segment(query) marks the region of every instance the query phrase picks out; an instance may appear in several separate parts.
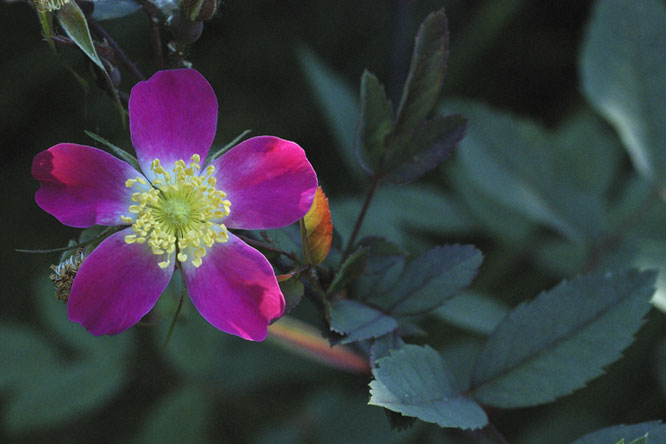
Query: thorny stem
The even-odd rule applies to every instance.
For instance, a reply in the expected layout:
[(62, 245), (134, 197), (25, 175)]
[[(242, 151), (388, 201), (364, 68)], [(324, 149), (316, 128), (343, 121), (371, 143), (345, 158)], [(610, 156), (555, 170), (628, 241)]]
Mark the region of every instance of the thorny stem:
[(107, 41), (121, 61), (134, 76), (140, 81), (146, 80), (145, 76), (140, 71), (137, 66), (133, 63), (125, 53), (103, 27), (96, 20), (91, 17), (88, 17), (88, 23), (96, 33)]
[(370, 204), (378, 185), (380, 180), (380, 176), (375, 176), (368, 191), (362, 208), (356, 221), (353, 231), (343, 255), (343, 261), (350, 255), (356, 238), (359, 232)]
[(156, 7), (148, 0), (136, 0), (141, 4), (143, 9), (146, 13), (151, 21), (152, 39), (153, 50), (154, 50), (157, 63), (159, 69), (165, 69), (164, 55), (161, 40), (159, 25), (159, 20)]
[(184, 276), (181, 269), (181, 281), (182, 289), (178, 306), (171, 323), (169, 329), (165, 342), (164, 347), (166, 349), (174, 330), (175, 324), (182, 307), (185, 295), (187, 291)]

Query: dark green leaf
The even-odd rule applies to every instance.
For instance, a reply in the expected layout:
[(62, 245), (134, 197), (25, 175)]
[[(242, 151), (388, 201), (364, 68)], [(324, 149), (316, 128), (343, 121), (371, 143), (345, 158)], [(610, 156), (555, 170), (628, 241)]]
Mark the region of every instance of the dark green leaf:
[(322, 110), (328, 124), (337, 142), (342, 159), (346, 165), (345, 174), (361, 178), (366, 176), (360, 166), (354, 151), (354, 137), (359, 109), (357, 95), (354, 90), (340, 75), (334, 72), (325, 65), (322, 60), (307, 47), (303, 47), (297, 53), (300, 64), (307, 81), (314, 93), (317, 103)]
[(14, 396), (4, 412), (5, 423), (11, 431), (17, 432), (33, 430), (38, 427), (49, 426), (71, 421), (80, 416), (82, 412), (97, 408), (118, 394), (126, 380), (126, 371), (122, 367), (122, 355), (104, 354), (100, 353), (95, 358), (70, 365), (42, 367), (42, 371), (30, 384), (23, 387)]
[(382, 238), (376, 237), (363, 238), (359, 243), (360, 246), (368, 250), (368, 256), (365, 267), (364, 274), (368, 275), (382, 275), (394, 265), (403, 259), (405, 255), (405, 251), (397, 245)]
[(534, 123), (479, 104), (457, 102), (452, 108), (462, 112), (470, 119), (470, 126), (459, 150), (460, 161), (468, 176), (482, 189), (499, 202), (533, 220), (553, 228), (574, 242), (579, 242), (598, 236), (603, 230), (604, 209), (600, 197), (574, 187), (575, 181), (564, 176), (557, 176), (553, 168), (557, 148), (546, 131)]
[(113, 96), (120, 115), (124, 127), (125, 123), (125, 111), (121, 103), (116, 89), (105, 67), (96, 50), (95, 45), (90, 33), (85, 15), (75, 1), (70, 1), (62, 6), (57, 15), (60, 24), (68, 36), (99, 69), (105, 80), (109, 90)]
[[(0, 326), (0, 356), (0, 386), (4, 389), (9, 387), (15, 390), (21, 390), (32, 385), (42, 372), (44, 368), (49, 368), (58, 364), (60, 360), (51, 344), (33, 330), (18, 324), (3, 322)], [(52, 303), (63, 306), (54, 296)]]
[(70, 39), (105, 73), (105, 68), (97, 53), (93, 40), (90, 33), (86, 19), (84, 14), (75, 2), (68, 2), (61, 8), (57, 14), (60, 23)]
[(209, 411), (209, 400), (199, 387), (187, 385), (169, 392), (157, 403), (149, 413), (140, 431), (139, 442), (148, 444), (157, 443), (163, 444), (192, 442), (193, 443), (202, 443), (211, 442), (206, 437), (207, 415)]
[(471, 245), (446, 245), (434, 248), (407, 263), (399, 279), (395, 284), (392, 291), (369, 298), (372, 302), (384, 308), (387, 313), (398, 315), (410, 315), (421, 314), (433, 309), (452, 297), (469, 284), (476, 275), (483, 258), (483, 254)]
[(595, 108), (614, 125), (627, 149), (637, 170), (648, 178), (664, 181), (666, 172), (666, 106), (666, 50), (666, 8), (661, 0), (602, 0), (597, 2), (589, 28), (582, 54), (582, 69), (583, 91)]
[(427, 346), (407, 345), (400, 350), (391, 352), (390, 356), (377, 361), (379, 366), (373, 369), (375, 380), (370, 383), (371, 398), (369, 404), (381, 406), (404, 415), (416, 417), (424, 421), (435, 423), (443, 427), (455, 427), (465, 429), (474, 429), (486, 426), (488, 419), (482, 408), (472, 400), (463, 395), (441, 356), (434, 350)]
[(137, 158), (133, 156), (126, 151), (119, 147), (113, 144), (104, 138), (88, 130), (84, 130), (84, 133), (90, 137), (94, 140), (104, 145), (110, 149), (116, 156), (133, 166), (137, 171), (141, 171)]
[(387, 180), (394, 183), (407, 183), (417, 180), (427, 172), (435, 168), (450, 155), (464, 136), (467, 126), (467, 120), (459, 115), (451, 115), (449, 116), (439, 116), (425, 122), (417, 128), (408, 144), (398, 152), (391, 152), (386, 160)]
[(392, 105), (378, 79), (371, 73), (366, 70), (361, 77), (360, 112), (355, 139), (355, 150), (361, 164), (369, 173), (376, 173), (380, 169), (385, 152), (387, 137), (390, 133), (392, 124)]
[(391, 149), (399, 150), (403, 148), (399, 140), (405, 141), (411, 138), (414, 131), (420, 126), (434, 106), (439, 97), (443, 81), (448, 53), (448, 33), (446, 16), (443, 9), (430, 14), (421, 25), (415, 39), (410, 68), (396, 115), (393, 133), (395, 144)]
[(632, 270), (627, 272), (591, 274), (563, 282), (552, 290), (541, 293), (536, 299), (515, 308), (496, 329), (479, 356), (472, 380), (474, 398), (485, 404), (505, 408), (531, 406), (548, 402), (577, 390), (602, 373), (605, 366), (620, 358), (622, 352), (633, 340), (633, 336), (643, 323), (643, 317), (650, 308), (649, 300), (654, 291), (655, 273)]
[(141, 9), (141, 5), (136, 0), (95, 0), (95, 2), (92, 17), (100, 21), (120, 18), (133, 13)]
[(283, 282), (280, 282), (279, 285), (285, 299), (285, 309), (284, 314), (290, 313), (300, 302), (304, 294), (304, 285), (297, 277), (293, 277)]
[(666, 442), (666, 426), (658, 421), (651, 421), (642, 423), (630, 425), (617, 425), (606, 428), (587, 434), (570, 444), (614, 444), (623, 439), (626, 441), (639, 439), (646, 435), (648, 444)]
[[(422, 241), (424, 233), (468, 233), (476, 227), (474, 220), (453, 194), (444, 192), (439, 188), (417, 184), (398, 186), (386, 184), (377, 190), (360, 232), (360, 236), (373, 236), (386, 238), (402, 247), (413, 251), (429, 245)], [(348, 198), (338, 200), (331, 204), (333, 223), (343, 237), (348, 238), (351, 233), (354, 223), (362, 205), (362, 198)], [(396, 212), (396, 205), (401, 209)]]
[(556, 170), (561, 177), (568, 177), (577, 188), (601, 195), (606, 192), (611, 185), (621, 164), (622, 147), (612, 128), (586, 107), (585, 111), (573, 112), (558, 129), (556, 134), (558, 150), (558, 155), (554, 157)]
[(391, 317), (375, 309), (356, 301), (350, 300), (339, 300), (331, 303), (330, 310), (330, 324), (331, 330), (346, 336), (340, 340), (340, 343), (348, 343), (366, 339), (379, 337), (395, 330), (398, 326), (397, 321)]
[(452, 324), (471, 331), (483, 334), (490, 334), (507, 314), (509, 310), (507, 306), (502, 302), (487, 295), (475, 292), (465, 291), (450, 299), (433, 312), (436, 316)]
[(346, 259), (335, 275), (326, 293), (332, 296), (345, 287), (351, 282), (357, 279), (363, 273), (368, 253), (367, 249), (359, 248)]
[(472, 221), (471, 226), (489, 233), (509, 245), (517, 243), (526, 238), (534, 229), (534, 222), (522, 214), (498, 201), (495, 197), (480, 186), (476, 182), (465, 170), (461, 163), (461, 156), (456, 156), (455, 160), (456, 164), (454, 168), (443, 171), (447, 179), (451, 180), (456, 194), (462, 198), (464, 207), (470, 214)]
[(396, 332), (392, 332), (374, 340), (374, 341), (370, 349), (370, 358), (371, 366), (374, 367), (377, 361), (382, 358), (389, 356), (391, 350), (397, 350), (402, 348), (405, 344), (401, 337)]

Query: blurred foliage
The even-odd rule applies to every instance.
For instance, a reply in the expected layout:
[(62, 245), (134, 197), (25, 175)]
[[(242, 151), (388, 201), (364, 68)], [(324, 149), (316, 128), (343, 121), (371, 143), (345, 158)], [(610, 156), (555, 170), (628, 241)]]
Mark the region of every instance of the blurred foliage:
[[(371, 403), (387, 406), (398, 396), (460, 399), (462, 415), (442, 423), (451, 405), (404, 403), (397, 411), (464, 429), (484, 424), (484, 412), (463, 392), (483, 381), (485, 372), (506, 372), (506, 379), (523, 377), (500, 361), (474, 362), (506, 346), (498, 337), (533, 334), (533, 348), (525, 351), (527, 370), (544, 365), (561, 376), (584, 373), (588, 376), (517, 395), (496, 387), (476, 400), (503, 406), (533, 405), (589, 385), (550, 404), (529, 409), (487, 410), (493, 424), (512, 443), (604, 443), (661, 442), (665, 427), (654, 420), (666, 420), (666, 324), (663, 311), (652, 310), (622, 360), (612, 364), (639, 327), (649, 293), (649, 273), (619, 272), (630, 267), (659, 270), (654, 306), (666, 308), (666, 205), (664, 201), (664, 57), (664, 4), (663, 0), (530, 2), (520, 0), (304, 2), (221, 1), (216, 15), (204, 24), (202, 37), (181, 55), (210, 80), (221, 104), (215, 151), (246, 129), (294, 140), (304, 147), (328, 196), (336, 238), (322, 269), (324, 279), (338, 269), (357, 216), (372, 178), (358, 165), (354, 142), (363, 101), (358, 92), (366, 68), (384, 87), (387, 99), (399, 105), (419, 24), (432, 11), (446, 7), (450, 51), (441, 101), (433, 109), (462, 115), (470, 120), (466, 136), (448, 162), (415, 184), (379, 186), (359, 235), (361, 248), (347, 258), (348, 266), (328, 282), (337, 293), (362, 271), (366, 273), (349, 290), (361, 300), (334, 301), (329, 319), (343, 342), (378, 337), (351, 350), (370, 354), (375, 370)], [(419, 422), (402, 431), (390, 431), (383, 409), (367, 405), (369, 376), (335, 369), (280, 347), (277, 338), (258, 344), (223, 335), (202, 320), (187, 300), (167, 348), (163, 345), (181, 290), (176, 278), (145, 322), (120, 336), (95, 338), (67, 320), (64, 307), (45, 280), (58, 255), (25, 255), (13, 249), (60, 247), (79, 235), (39, 209), (33, 201), (37, 184), (29, 175), (32, 156), (61, 141), (91, 144), (86, 129), (131, 152), (129, 135), (107, 90), (109, 79), (96, 77), (90, 59), (71, 46), (56, 56), (41, 36), (40, 19), (25, 2), (0, 1), (0, 79), (0, 139), (5, 158), (2, 167), (3, 228), (0, 393), (0, 442), (146, 442), (312, 443), (411, 442), (493, 442), (486, 430), (461, 432)], [(146, 77), (159, 69), (154, 55), (149, 16), (126, 0), (115, 13), (106, 0), (94, 15)], [(429, 307), (443, 303), (432, 315), (402, 318), (381, 304), (412, 297), (415, 285)], [(605, 289), (602, 277), (573, 277), (596, 269), (618, 271), (617, 286), (636, 286), (637, 301)], [(566, 277), (569, 285), (593, 286), (586, 304), (559, 306), (552, 294), (567, 294)], [(290, 315), (313, 323), (319, 307), (305, 297)], [(405, 372), (423, 376), (425, 384), (388, 390)], [(119, 90), (127, 92), (136, 81), (135, 74), (119, 63)], [(460, 293), (433, 290), (457, 282), (468, 283), (479, 268), (471, 289)], [(365, 305), (365, 295), (378, 288), (393, 290), (373, 306)], [(460, 269), (445, 248), (468, 248)], [(440, 283), (426, 271), (441, 266), (454, 274)], [(574, 349), (567, 359), (540, 355), (541, 350)], [(432, 346), (411, 346), (389, 353), (404, 344), (401, 335)], [(285, 245), (295, 244), (288, 231), (271, 236)], [(475, 244), (467, 247), (431, 247), (432, 243)], [(411, 279), (393, 284), (402, 269)], [(365, 236), (383, 236), (391, 245)]]

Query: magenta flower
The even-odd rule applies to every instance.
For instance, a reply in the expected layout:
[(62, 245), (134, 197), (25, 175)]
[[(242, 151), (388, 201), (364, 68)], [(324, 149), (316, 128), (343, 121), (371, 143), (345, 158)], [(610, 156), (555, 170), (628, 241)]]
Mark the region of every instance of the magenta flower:
[(264, 340), (269, 322), (283, 314), (285, 304), (271, 265), (263, 255), (226, 229), (271, 229), (288, 225), (303, 217), (311, 206), (317, 186), (317, 178), (302, 149), (295, 143), (270, 136), (254, 137), (239, 144), (208, 165), (202, 165), (215, 136), (218, 106), (213, 89), (201, 74), (193, 70), (160, 71), (132, 89), (129, 104), (130, 132), (142, 172), (113, 156), (93, 147), (62, 143), (38, 154), (33, 161), (32, 175), (41, 185), (35, 196), (38, 205), (66, 225), (81, 228), (94, 225), (127, 226), (106, 239), (84, 260), (73, 282), (67, 306), (69, 319), (78, 322), (95, 335), (119, 333), (132, 326), (151, 310), (169, 282), (178, 262), (181, 268), (192, 303), (204, 318), (218, 329), (251, 340)]

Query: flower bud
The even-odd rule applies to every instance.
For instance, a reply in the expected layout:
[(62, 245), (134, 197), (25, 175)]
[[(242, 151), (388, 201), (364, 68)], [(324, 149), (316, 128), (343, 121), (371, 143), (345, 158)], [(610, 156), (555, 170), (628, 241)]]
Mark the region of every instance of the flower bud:
[(181, 0), (181, 8), (184, 16), (191, 21), (203, 21), (211, 19), (215, 14), (217, 10), (219, 0)]

